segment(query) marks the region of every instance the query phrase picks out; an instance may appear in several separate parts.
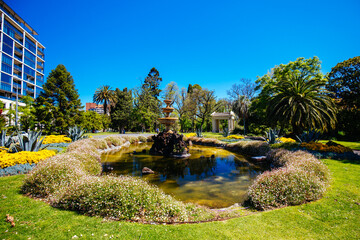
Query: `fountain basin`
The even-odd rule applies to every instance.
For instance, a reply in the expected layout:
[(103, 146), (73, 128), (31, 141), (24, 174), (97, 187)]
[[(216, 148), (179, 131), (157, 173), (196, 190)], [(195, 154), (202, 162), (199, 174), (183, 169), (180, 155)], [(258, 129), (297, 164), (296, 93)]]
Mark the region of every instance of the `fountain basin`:
[[(242, 203), (246, 198), (246, 193), (249, 186), (256, 176), (264, 171), (261, 167), (254, 165), (247, 161), (245, 157), (220, 148), (194, 145), (189, 150), (191, 155), (185, 158), (167, 157), (149, 154), (151, 143), (132, 145), (128, 148), (121, 149), (118, 153), (106, 153), (102, 155), (102, 163), (113, 168), (112, 173), (119, 175), (139, 176), (151, 184), (155, 184), (166, 193), (172, 195), (177, 199), (182, 201), (195, 203), (213, 208), (218, 208), (229, 207), (236, 203)], [(150, 168), (155, 174), (143, 175), (141, 170), (145, 167)]]

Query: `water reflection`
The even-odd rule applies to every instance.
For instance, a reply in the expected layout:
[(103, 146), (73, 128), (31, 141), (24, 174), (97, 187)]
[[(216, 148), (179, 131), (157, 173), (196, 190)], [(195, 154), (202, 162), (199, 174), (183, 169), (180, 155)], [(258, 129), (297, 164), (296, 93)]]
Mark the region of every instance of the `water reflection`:
[[(247, 162), (245, 158), (241, 156), (219, 148), (200, 146), (194, 146), (190, 148), (191, 157), (185, 159), (171, 158), (167, 158), (160, 156), (154, 156), (147, 154), (152, 144), (140, 144), (142, 145), (132, 146), (115, 153), (107, 153), (102, 156), (102, 160), (104, 168), (111, 169), (113, 173), (126, 175), (141, 176), (150, 183), (157, 185), (167, 193), (172, 195), (178, 199), (187, 202), (193, 202), (211, 207), (226, 207), (245, 200), (247, 188), (253, 179), (262, 172), (262, 169)], [(141, 169), (147, 167), (155, 171), (155, 174), (147, 175), (142, 176)]]

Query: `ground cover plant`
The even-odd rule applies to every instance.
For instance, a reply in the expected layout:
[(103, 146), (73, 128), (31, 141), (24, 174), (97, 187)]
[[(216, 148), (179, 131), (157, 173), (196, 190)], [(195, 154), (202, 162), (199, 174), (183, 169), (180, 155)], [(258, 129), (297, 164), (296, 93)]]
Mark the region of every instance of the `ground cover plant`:
[(42, 201), (36, 201), (23, 195), (19, 192), (25, 176), (21, 175), (0, 178), (0, 215), (4, 217), (7, 213), (14, 217), (16, 226), (12, 228), (10, 224), (4, 221), (0, 222), (0, 236), (5, 239), (69, 239), (78, 237), (88, 239), (109, 239), (110, 237), (120, 239), (249, 239), (356, 239), (360, 237), (360, 229), (358, 223), (360, 216), (360, 181), (360, 163), (327, 159), (320, 160), (329, 168), (332, 176), (331, 187), (322, 199), (302, 205), (278, 209), (274, 211), (265, 211), (224, 221), (195, 224), (167, 225), (156, 225), (133, 223), (122, 221), (107, 221), (102, 218), (84, 216), (72, 211), (65, 211), (50, 206)]

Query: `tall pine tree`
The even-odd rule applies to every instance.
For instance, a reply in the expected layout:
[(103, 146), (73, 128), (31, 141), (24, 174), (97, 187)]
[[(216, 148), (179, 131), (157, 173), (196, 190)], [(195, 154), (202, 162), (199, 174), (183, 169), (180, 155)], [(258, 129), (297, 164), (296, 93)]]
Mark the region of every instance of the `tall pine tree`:
[(49, 132), (53, 132), (64, 133), (68, 127), (79, 123), (80, 119), (80, 109), (82, 108), (77, 89), (75, 89), (74, 81), (70, 73), (66, 70), (65, 66), (60, 64), (55, 69), (50, 72), (46, 82), (43, 86), (43, 90), (40, 94), (36, 101), (35, 107), (36, 111), (35, 115), (36, 115), (38, 122), (42, 125), (39, 127), (44, 128)]

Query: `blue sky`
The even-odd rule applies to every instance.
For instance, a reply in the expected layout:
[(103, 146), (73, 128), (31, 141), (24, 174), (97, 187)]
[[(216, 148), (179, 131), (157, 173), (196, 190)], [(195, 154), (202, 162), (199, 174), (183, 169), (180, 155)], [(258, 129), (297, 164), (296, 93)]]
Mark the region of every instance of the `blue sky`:
[(125, 87), (132, 88), (140, 85), (152, 67), (157, 67), (163, 80), (161, 88), (173, 80), (182, 88), (195, 83), (214, 91), (218, 97), (226, 97), (226, 91), (241, 78), (249, 78), (253, 80), (265, 74), (274, 66), (294, 60), (299, 57), (309, 58), (317, 55), (322, 62), (323, 73), (329, 72), (338, 62), (360, 55), (360, 0), (326, 1), (210, 1), (172, 1), (106, 0), (100, 1), (86, 0), (4, 0), (39, 33), (39, 40), (46, 48), (45, 76), (59, 64), (64, 64), (73, 77), (83, 104), (91, 101), (96, 88), (106, 84), (121, 89)]

